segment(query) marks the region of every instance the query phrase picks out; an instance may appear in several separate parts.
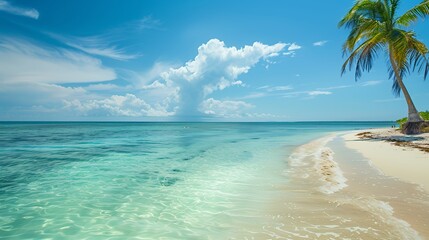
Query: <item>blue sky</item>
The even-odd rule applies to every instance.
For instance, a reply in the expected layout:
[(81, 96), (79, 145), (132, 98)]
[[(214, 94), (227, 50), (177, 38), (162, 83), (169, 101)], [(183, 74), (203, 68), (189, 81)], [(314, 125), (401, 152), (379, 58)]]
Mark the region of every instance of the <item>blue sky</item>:
[[(340, 48), (347, 35), (347, 30), (337, 28), (337, 23), (355, 1), (287, 1), (281, 0), (223, 1), (194, 0), (173, 1), (163, 0), (145, 1), (137, 0), (121, 1), (117, 0), (67, 1), (48, 0), (36, 1), (0, 0), (0, 116), (0, 120), (158, 121), (194, 120), (199, 121), (303, 121), (332, 120), (394, 120), (407, 114), (404, 98), (395, 98), (391, 91), (391, 82), (388, 78), (384, 54), (380, 55), (371, 73), (367, 73), (356, 83), (352, 72), (340, 76), (340, 69), (344, 59)], [(419, 110), (429, 110), (429, 81), (424, 81), (421, 74), (415, 73), (404, 80)], [(429, 45), (429, 26), (427, 19), (411, 27), (422, 41)], [(402, 1), (402, 10), (407, 9), (421, 1)]]

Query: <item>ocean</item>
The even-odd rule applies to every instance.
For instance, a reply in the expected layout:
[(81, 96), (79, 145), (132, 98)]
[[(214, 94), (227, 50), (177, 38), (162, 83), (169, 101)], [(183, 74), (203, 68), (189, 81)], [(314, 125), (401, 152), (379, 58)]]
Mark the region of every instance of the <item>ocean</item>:
[[(400, 235), (405, 231), (392, 229), (403, 223), (394, 221), (381, 213), (377, 214), (391, 222), (384, 224), (371, 213), (380, 208), (389, 209), (382, 201), (374, 202), (364, 198), (372, 208), (360, 208), (351, 203), (353, 194), (347, 187), (351, 183), (346, 181), (340, 170), (336, 177), (334, 186), (322, 182), (313, 167), (324, 163), (307, 160), (324, 154), (324, 150), (336, 152), (330, 166), (346, 161), (349, 156), (359, 157), (341, 148), (330, 147), (336, 140), (325, 141), (309, 153), (307, 143), (342, 131), (393, 126), (393, 122), (308, 122), (286, 123), (175, 123), (81, 122), (1, 122), (0, 127), (0, 239), (316, 239), (346, 238), (357, 239), (376, 239), (381, 236), (389, 236), (393, 239), (404, 239), (415, 234), (411, 229), (410, 235)], [(374, 219), (379, 225), (367, 223), (368, 219)], [(337, 194), (346, 191), (347, 197)]]

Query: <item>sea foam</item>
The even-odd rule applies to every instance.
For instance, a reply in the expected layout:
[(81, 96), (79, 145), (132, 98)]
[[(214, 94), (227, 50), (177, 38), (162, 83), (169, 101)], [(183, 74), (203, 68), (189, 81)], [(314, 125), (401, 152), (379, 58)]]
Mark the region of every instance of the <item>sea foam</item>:
[[(393, 235), (405, 240), (417, 240), (422, 239), (418, 232), (412, 228), (409, 223), (399, 218), (395, 217), (393, 208), (388, 202), (375, 199), (371, 197), (367, 197), (363, 198), (357, 198), (341, 199), (336, 202), (339, 204), (350, 204), (355, 206), (376, 216), (382, 222), (392, 227), (390, 231), (391, 231)], [(370, 229), (366, 229), (357, 227), (350, 227), (346, 229), (351, 232), (364, 232)]]
[(320, 147), (314, 155), (315, 162), (314, 166), (316, 170), (320, 176), (320, 180), (323, 180), (323, 185), (319, 189), (322, 193), (331, 194), (337, 192), (346, 187), (347, 178), (345, 178), (342, 171), (338, 165), (334, 160), (334, 152), (330, 148), (326, 147)]
[(297, 171), (298, 168), (304, 168), (305, 171), (301, 171), (300, 178), (307, 178), (311, 175), (307, 172), (312, 171), (307, 167), (312, 165), (312, 169), (316, 172), (318, 178), (322, 181), (322, 185), (317, 189), (321, 192), (327, 194), (331, 194), (339, 191), (347, 186), (347, 179), (338, 165), (334, 160), (334, 153), (331, 148), (327, 147), (327, 144), (333, 140), (334, 136), (329, 136), (324, 138), (318, 139), (306, 144), (300, 146), (290, 155), (288, 163), (291, 168), (290, 172)]

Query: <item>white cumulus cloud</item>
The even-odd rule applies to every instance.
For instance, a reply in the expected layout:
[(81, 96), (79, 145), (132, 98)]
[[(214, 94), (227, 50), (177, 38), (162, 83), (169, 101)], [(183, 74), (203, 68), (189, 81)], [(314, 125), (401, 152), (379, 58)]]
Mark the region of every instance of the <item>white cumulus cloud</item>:
[(75, 110), (77, 110), (83, 113), (97, 115), (124, 116), (130, 117), (151, 116), (170, 116), (174, 114), (174, 112), (169, 112), (165, 106), (160, 105), (152, 106), (147, 103), (142, 99), (132, 94), (128, 94), (124, 95), (113, 95), (108, 98), (97, 100), (89, 100), (83, 102), (77, 99), (69, 101), (65, 99), (65, 108), (69, 108)]
[(288, 51), (292, 51), (301, 49), (302, 47), (295, 43), (293, 43), (288, 47)]
[[(269, 45), (258, 42), (240, 48), (229, 46), (217, 39), (212, 39), (198, 48), (198, 52), (195, 58), (178, 67), (173, 67), (169, 64), (155, 63), (152, 69), (145, 72), (136, 72), (123, 69), (119, 70), (120, 78), (128, 83), (111, 81), (117, 79), (116, 71), (103, 65), (101, 61), (82, 52), (56, 47), (48, 47), (39, 43), (31, 42), (15, 38), (0, 37), (0, 94), (0, 100), (11, 106), (9, 110), (13, 111), (12, 107), (21, 107), (27, 109), (33, 106), (37, 109), (53, 110), (73, 115), (94, 116), (152, 117), (165, 117), (170, 116), (198, 118), (208, 115), (217, 117), (246, 116), (247, 112), (253, 106), (243, 101), (218, 100), (210, 96), (214, 91), (219, 91), (229, 87), (246, 87), (245, 79), (241, 78), (258, 63), (271, 64), (270, 59), (279, 56), (287, 44), (280, 43)], [(278, 86), (271, 90), (276, 91), (288, 90), (289, 86)], [(27, 96), (38, 101), (30, 101), (18, 96)], [(69, 87), (69, 83), (79, 87)]]
[(195, 116), (200, 115), (199, 106), (209, 94), (217, 90), (221, 90), (234, 85), (242, 85), (243, 81), (237, 81), (238, 76), (246, 73), (261, 60), (266, 60), (279, 54), (287, 44), (279, 43), (272, 45), (268, 45), (258, 42), (253, 43), (253, 45), (247, 45), (242, 48), (231, 47), (227, 47), (224, 42), (217, 39), (212, 39), (199, 47), (197, 56), (192, 60), (187, 62), (185, 65), (178, 68), (173, 68), (161, 74), (161, 77), (168, 83), (177, 85), (179, 89), (179, 101), (180, 103), (178, 115), (184, 115)]
[(285, 45), (288, 46), (289, 46), (286, 52), (283, 53), (283, 55), (293, 57), (295, 57), (296, 53), (296, 51), (302, 48), (301, 46), (295, 43), (289, 44), (291, 43)]
[(243, 101), (224, 101), (218, 100), (211, 98), (210, 98), (203, 101), (200, 106), (200, 110), (204, 113), (208, 115), (214, 115), (224, 117), (240, 117), (244, 110), (254, 107), (252, 105), (247, 103)]

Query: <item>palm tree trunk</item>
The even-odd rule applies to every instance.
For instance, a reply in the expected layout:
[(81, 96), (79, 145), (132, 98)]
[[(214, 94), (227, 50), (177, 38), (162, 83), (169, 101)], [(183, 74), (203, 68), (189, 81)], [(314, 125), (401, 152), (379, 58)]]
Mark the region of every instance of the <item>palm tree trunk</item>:
[(404, 96), (408, 106), (408, 119), (406, 125), (405, 123), (402, 129), (403, 133), (408, 134), (416, 134), (421, 133), (421, 132), (420, 128), (423, 122), (424, 122), (417, 110), (414, 104), (408, 91), (403, 82), (396, 62), (393, 56), (393, 53), (390, 49), (389, 55), (391, 64), (394, 71), (395, 77), (398, 84)]

